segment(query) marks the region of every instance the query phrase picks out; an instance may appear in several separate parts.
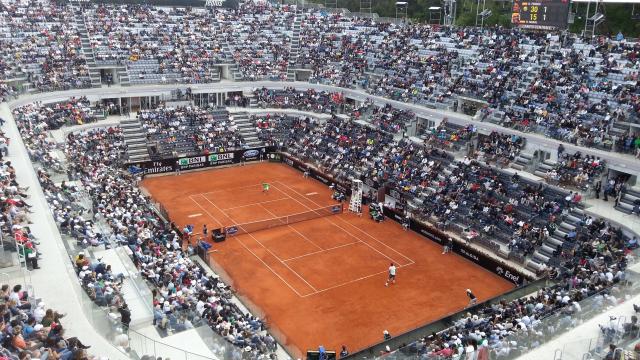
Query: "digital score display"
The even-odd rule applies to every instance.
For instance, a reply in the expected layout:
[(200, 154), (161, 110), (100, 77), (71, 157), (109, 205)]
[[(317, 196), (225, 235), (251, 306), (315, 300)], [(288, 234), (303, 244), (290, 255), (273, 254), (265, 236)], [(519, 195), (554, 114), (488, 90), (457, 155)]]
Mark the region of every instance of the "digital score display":
[(538, 0), (532, 1), (514, 0), (512, 15), (512, 23), (518, 27), (543, 30), (548, 30), (565, 29), (568, 24), (569, 0)]

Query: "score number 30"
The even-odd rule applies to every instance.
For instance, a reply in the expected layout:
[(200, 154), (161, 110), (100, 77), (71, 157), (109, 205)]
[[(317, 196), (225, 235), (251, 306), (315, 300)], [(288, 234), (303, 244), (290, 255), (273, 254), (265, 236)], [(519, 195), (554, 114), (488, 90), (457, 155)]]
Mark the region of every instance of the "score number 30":
[[(530, 11), (530, 21), (537, 21), (538, 19), (539, 6), (531, 6)], [(546, 12), (547, 8), (545, 5), (543, 8), (542, 21), (546, 20)]]

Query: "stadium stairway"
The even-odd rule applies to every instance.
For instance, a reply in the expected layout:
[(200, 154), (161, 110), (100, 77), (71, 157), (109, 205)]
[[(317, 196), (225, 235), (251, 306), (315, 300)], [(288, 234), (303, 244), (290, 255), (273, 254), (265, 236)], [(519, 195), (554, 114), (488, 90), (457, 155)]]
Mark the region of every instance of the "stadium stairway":
[(546, 239), (541, 246), (537, 248), (531, 258), (527, 263), (527, 268), (537, 272), (543, 265), (556, 266), (559, 264), (553, 253), (559, 245), (560, 246), (565, 249), (574, 247), (574, 245), (565, 241), (564, 238), (570, 231), (575, 229), (585, 214), (583, 205), (578, 205), (571, 209), (569, 213), (561, 222), (555, 232)]
[(153, 320), (152, 299), (152, 295), (151, 290), (143, 279), (138, 275), (138, 271), (127, 253), (128, 248), (124, 247), (119, 247), (105, 250), (95, 250), (91, 251), (95, 259), (100, 258), (106, 264), (111, 265), (113, 274), (123, 274), (124, 278), (122, 282), (121, 290), (124, 298), (131, 312), (132, 317), (130, 326), (134, 329), (147, 325)]
[(521, 151), (515, 159), (515, 160), (510, 163), (510, 167), (517, 170), (522, 171), (529, 171), (530, 168), (533, 164), (533, 154), (527, 153)]
[(89, 74), (91, 82), (91, 86), (95, 88), (101, 87), (101, 78), (100, 71), (97, 67), (92, 47), (91, 46), (88, 31), (87, 31), (82, 12), (78, 11), (76, 14), (76, 27), (81, 40), (82, 46), (82, 51), (85, 57), (87, 65), (89, 69)]
[(631, 128), (630, 123), (621, 121), (614, 121), (609, 131), (609, 135), (613, 136), (614, 135), (620, 138), (624, 136), (625, 133), (628, 133)]
[(123, 132), (125, 144), (127, 145), (127, 154), (130, 161), (137, 162), (150, 160), (145, 133), (138, 119), (124, 119), (119, 122)]
[(258, 108), (258, 100), (254, 94), (252, 93), (248, 93), (250, 94), (244, 93), (246, 94), (242, 94), (249, 99), (249, 108)]
[(234, 121), (243, 139), (245, 144), (250, 147), (258, 147), (264, 145), (262, 141), (258, 138), (255, 127), (250, 119), (248, 114), (244, 112), (233, 114)]
[(293, 34), (291, 39), (289, 56), (287, 72), (287, 81), (296, 81), (295, 69), (298, 59), (298, 55), (300, 47), (301, 18), (301, 15), (298, 15), (295, 20), (293, 24)]
[[(131, 312), (131, 328), (137, 328), (148, 324), (153, 320), (152, 297), (151, 290), (143, 278), (139, 276), (138, 271), (130, 256), (130, 249), (125, 246), (116, 247), (88, 246), (82, 244), (68, 233), (64, 231), (61, 235), (68, 253), (74, 257), (81, 251), (93, 262), (100, 260), (106, 265), (110, 264), (113, 274), (122, 274), (121, 292)], [(64, 179), (69, 185), (81, 187), (77, 201), (73, 206), (86, 209), (78, 215), (86, 221), (91, 221), (93, 224), (92, 228), (94, 232), (99, 233), (109, 238), (112, 231), (105, 218), (92, 211), (93, 205), (89, 193), (79, 181), (71, 181), (65, 175)], [(116, 245), (112, 242), (110, 246)]]
[(539, 163), (535, 171), (534, 170), (534, 175), (536, 175), (542, 178), (546, 178), (546, 173), (554, 168), (556, 164), (556, 162), (549, 159), (548, 159)]
[(640, 188), (634, 187), (630, 187), (632, 188), (625, 189), (620, 199), (620, 200), (615, 208), (619, 211), (623, 212), (627, 214), (631, 214), (635, 203), (640, 201)]
[(130, 80), (128, 72), (126, 67), (122, 65), (118, 65), (116, 69), (119, 80), (121, 86), (130, 86)]
[(214, 22), (215, 31), (217, 38), (219, 44), (221, 44), (223, 54), (225, 58), (230, 60), (233, 64), (229, 67), (234, 81), (242, 81), (244, 78), (240, 70), (238, 65), (235, 61), (232, 54), (232, 50), (222, 31), (220, 27), (220, 23), (217, 21)]

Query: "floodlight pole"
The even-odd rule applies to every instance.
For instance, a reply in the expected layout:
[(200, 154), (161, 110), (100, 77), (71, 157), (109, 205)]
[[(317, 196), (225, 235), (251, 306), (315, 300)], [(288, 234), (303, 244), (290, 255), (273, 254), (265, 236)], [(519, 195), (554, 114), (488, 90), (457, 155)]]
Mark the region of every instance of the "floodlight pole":
[(483, 28), (484, 20), (484, 13), (486, 6), (486, 0), (482, 0), (482, 10), (480, 12), (480, 2), (481, 0), (477, 0), (476, 14), (476, 18), (475, 25), (477, 28), (478, 24), (478, 18), (480, 18), (480, 27)]
[(450, 26), (455, 24), (456, 15), (456, 11), (457, 1), (455, 0), (444, 0), (444, 25), (448, 25)]
[(369, 14), (371, 18), (372, 10), (372, 0), (360, 0), (360, 13), (363, 14)]
[(584, 35), (586, 36), (587, 31), (588, 17), (589, 19), (590, 3), (592, 1), (587, 1), (587, 6), (585, 18)]
[(406, 21), (408, 4), (406, 1), (397, 1), (396, 4), (396, 23), (400, 17), (403, 21)]

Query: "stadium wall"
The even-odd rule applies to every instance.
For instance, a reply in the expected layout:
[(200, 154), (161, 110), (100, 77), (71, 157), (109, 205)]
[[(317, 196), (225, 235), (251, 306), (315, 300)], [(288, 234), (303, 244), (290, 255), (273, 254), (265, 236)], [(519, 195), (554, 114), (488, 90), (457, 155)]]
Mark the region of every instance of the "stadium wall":
[(166, 173), (178, 170), (182, 171), (216, 167), (225, 165), (229, 165), (262, 160), (266, 160), (267, 154), (273, 152), (274, 147), (257, 147), (245, 149), (184, 157), (172, 158), (140, 162), (132, 162), (126, 164), (128, 171), (133, 174), (141, 174), (145, 175)]
[[(529, 277), (522, 272), (514, 268), (510, 265), (489, 256), (471, 247), (466, 247), (454, 241), (452, 250), (458, 254), (482, 267), (491, 272), (513, 283), (517, 286), (522, 286), (535, 279)], [(433, 226), (423, 223), (411, 218), (409, 221), (409, 228), (418, 233), (439, 244), (444, 245), (446, 240), (449, 236)], [(406, 221), (405, 215), (393, 209), (384, 206), (384, 215), (389, 218), (397, 222), (402, 223)]]
[[(147, 0), (143, 3), (155, 6), (164, 7), (209, 7), (238, 8), (239, 0)], [(57, 2), (61, 4), (73, 3), (81, 5), (86, 3), (109, 4), (117, 4), (119, 5), (124, 4), (139, 5), (142, 3), (138, 0), (76, 0), (64, 1), (58, 0)]]

